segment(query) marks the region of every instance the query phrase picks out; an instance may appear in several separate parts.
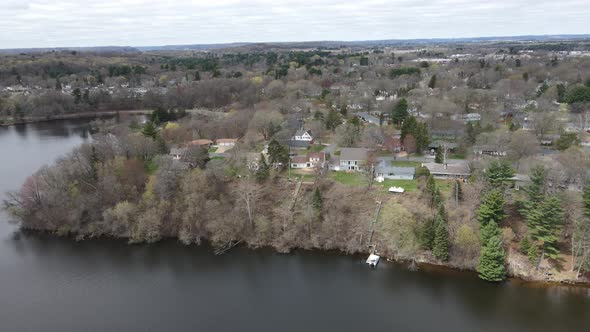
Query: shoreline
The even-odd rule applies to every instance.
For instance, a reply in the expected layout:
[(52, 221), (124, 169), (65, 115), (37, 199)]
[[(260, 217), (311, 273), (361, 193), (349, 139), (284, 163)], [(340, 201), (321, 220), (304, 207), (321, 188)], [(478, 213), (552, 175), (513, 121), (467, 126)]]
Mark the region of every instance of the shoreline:
[[(163, 237), (158, 241), (151, 243), (129, 243), (128, 238), (104, 235), (97, 237), (86, 237), (75, 233), (63, 234), (58, 234), (57, 231), (32, 229), (19, 226), (18, 231), (31, 234), (40, 234), (51, 237), (67, 239), (69, 241), (76, 241), (98, 240), (103, 239), (124, 242), (127, 246), (140, 245), (151, 245), (163, 241), (173, 241), (182, 246), (208, 246), (213, 249), (212, 254), (215, 255), (215, 247), (208, 239), (204, 239), (201, 243), (195, 243), (185, 244), (176, 237)], [(508, 271), (506, 280), (497, 284), (504, 284), (508, 283), (515, 284), (522, 287), (539, 288), (564, 287), (575, 289), (587, 289), (590, 293), (590, 281), (586, 280), (561, 280), (539, 279), (529, 276), (520, 275), (514, 274)], [(475, 270), (465, 269), (447, 264), (440, 264), (429, 260), (422, 256), (415, 259), (416, 271), (425, 271), (429, 273), (455, 275), (460, 274), (464, 276), (470, 275), (484, 283), (490, 283), (483, 280), (479, 279)], [(352, 253), (347, 252), (339, 249), (303, 248), (296, 247), (287, 249), (289, 251), (281, 251), (271, 245), (255, 246), (251, 246), (247, 242), (242, 241), (235, 246), (246, 248), (253, 251), (266, 248), (278, 254), (285, 255), (291, 254), (298, 251), (311, 252), (315, 252), (324, 254), (329, 253), (361, 259), (364, 265), (364, 257), (370, 252), (359, 251)], [(383, 256), (380, 258), (388, 263), (396, 264), (402, 266), (406, 269), (411, 270), (411, 261)], [(227, 252), (231, 252), (231, 247), (229, 250), (219, 255), (223, 255)]]
[(46, 122), (64, 120), (78, 119), (91, 118), (104, 117), (115, 116), (118, 114), (143, 115), (147, 115), (153, 112), (150, 110), (122, 110), (118, 111), (107, 111), (85, 112), (66, 114), (53, 115), (44, 117), (26, 117), (22, 119), (18, 120), (10, 119), (0, 119), (0, 127), (7, 127), (17, 125), (29, 124)]

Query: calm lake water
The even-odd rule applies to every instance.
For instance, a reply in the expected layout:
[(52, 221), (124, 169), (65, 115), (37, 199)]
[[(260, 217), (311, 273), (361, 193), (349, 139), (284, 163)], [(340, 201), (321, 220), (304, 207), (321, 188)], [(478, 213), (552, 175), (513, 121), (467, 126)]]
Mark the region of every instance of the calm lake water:
[[(6, 216), (0, 214), (0, 331), (455, 331), (590, 331), (590, 290), (585, 288), (554, 287), (544, 288), (525, 287), (516, 282), (494, 285), (483, 282), (471, 273), (412, 272), (399, 265), (381, 263), (377, 269), (368, 269), (359, 258), (331, 253), (303, 252), (283, 256), (267, 250), (249, 250), (237, 247), (224, 256), (214, 256), (209, 248), (181, 245), (171, 240), (152, 245), (127, 245), (123, 241), (97, 240), (78, 242), (46, 235), (22, 233), (14, 226), (6, 223)], [(63, 121), (0, 129), (0, 192), (18, 189), (27, 176), (43, 165), (51, 162), (77, 145), (90, 139), (85, 121)]]

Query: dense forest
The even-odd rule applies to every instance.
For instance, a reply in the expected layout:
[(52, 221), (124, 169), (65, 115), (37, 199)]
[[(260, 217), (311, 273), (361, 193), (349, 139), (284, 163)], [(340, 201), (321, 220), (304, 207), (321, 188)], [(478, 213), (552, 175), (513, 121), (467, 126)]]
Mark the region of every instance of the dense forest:
[[(0, 56), (0, 121), (9, 125), (22, 119), (94, 111), (150, 110), (152, 116), (144, 123), (119, 123), (114, 120), (97, 120), (92, 123), (93, 140), (32, 175), (19, 192), (11, 193), (3, 206), (22, 227), (84, 238), (105, 236), (127, 238), (131, 243), (152, 242), (171, 236), (187, 244), (208, 241), (223, 249), (241, 242), (251, 247), (270, 246), (284, 252), (296, 248), (338, 249), (350, 253), (378, 250), (384, 257), (415, 262), (426, 262), (477, 271), (483, 280), (500, 281), (511, 275), (536, 280), (587, 282), (590, 269), (590, 155), (590, 45), (583, 41), (551, 43), (472, 43), (459, 45), (343, 47), (339, 48), (281, 49), (258, 45), (206, 51), (157, 51), (117, 54), (98, 54), (66, 51)], [(338, 169), (348, 151), (362, 151), (368, 154), (353, 172)], [(377, 179), (382, 163), (393, 167), (393, 172), (412, 172), (410, 178)], [(319, 152), (327, 163), (301, 170), (294, 162), (302, 157), (315, 158)], [(302, 130), (313, 134), (313, 140), (303, 148), (291, 144)], [(398, 185), (406, 190), (402, 195), (391, 194), (387, 189)]]

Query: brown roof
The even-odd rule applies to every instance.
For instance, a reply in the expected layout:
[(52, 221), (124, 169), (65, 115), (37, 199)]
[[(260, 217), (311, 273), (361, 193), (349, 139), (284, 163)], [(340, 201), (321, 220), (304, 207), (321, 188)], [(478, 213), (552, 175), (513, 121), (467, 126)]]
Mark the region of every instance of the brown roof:
[(297, 155), (299, 156), (293, 156), (291, 159), (291, 163), (307, 163), (309, 161), (309, 157), (307, 156)]
[(206, 145), (210, 145), (214, 142), (208, 139), (196, 139), (198, 140), (194, 140), (188, 143), (188, 145), (197, 146)]
[(319, 159), (321, 161), (325, 161), (326, 157), (324, 152), (310, 152), (308, 155), (309, 158)]

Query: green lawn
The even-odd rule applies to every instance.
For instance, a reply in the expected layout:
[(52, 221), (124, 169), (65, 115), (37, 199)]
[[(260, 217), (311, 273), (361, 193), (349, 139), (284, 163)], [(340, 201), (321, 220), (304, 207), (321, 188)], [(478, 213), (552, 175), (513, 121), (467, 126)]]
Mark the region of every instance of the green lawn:
[(211, 147), (208, 149), (208, 153), (214, 153), (216, 152), (218, 148), (216, 147)]
[[(335, 181), (351, 186), (367, 186), (366, 178), (362, 174), (356, 173), (349, 173), (341, 171), (336, 172), (330, 172), (329, 177)], [(412, 180), (399, 180), (387, 179), (381, 183), (375, 182), (375, 186), (380, 186), (387, 190), (392, 186), (401, 187), (410, 192), (418, 190), (417, 186), (418, 182), (416, 179)], [(451, 193), (454, 181), (448, 180), (436, 179), (435, 181), (437, 186), (442, 193)]]
[(394, 186), (403, 188), (407, 191), (413, 191), (417, 190), (417, 180), (400, 180), (386, 179), (385, 181), (381, 183), (377, 183), (377, 184), (382, 186), (386, 190), (390, 189), (389, 188)]
[(366, 185), (366, 181), (361, 174), (355, 173), (350, 173), (342, 171), (337, 171), (339, 172), (330, 172), (329, 177), (335, 181), (339, 182), (346, 185), (357, 186)]

